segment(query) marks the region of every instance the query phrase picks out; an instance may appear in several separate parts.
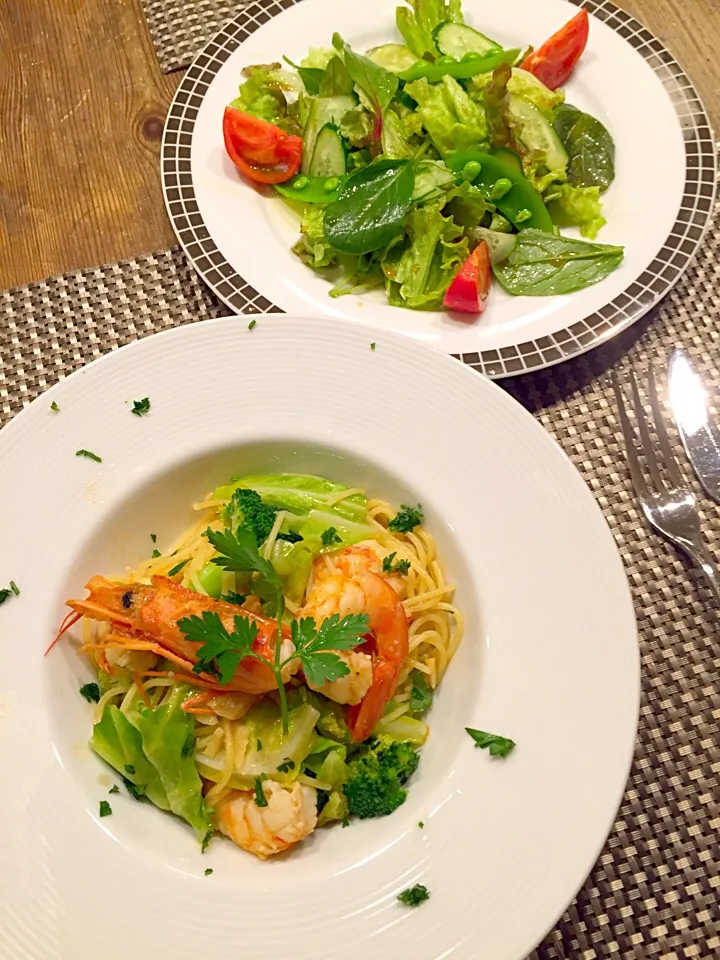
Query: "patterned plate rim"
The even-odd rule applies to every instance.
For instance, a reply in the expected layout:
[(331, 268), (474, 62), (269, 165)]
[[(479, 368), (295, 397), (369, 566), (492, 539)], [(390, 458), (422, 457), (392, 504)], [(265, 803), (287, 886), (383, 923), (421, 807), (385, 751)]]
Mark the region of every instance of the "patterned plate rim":
[[(553, 334), (500, 349), (456, 354), (457, 358), (493, 379), (540, 370), (585, 352), (614, 337), (652, 309), (672, 288), (693, 260), (708, 228), (716, 194), (716, 151), (712, 127), (704, 105), (685, 71), (660, 41), (636, 19), (607, 0), (569, 0), (586, 9), (625, 39), (645, 60), (664, 85), (674, 107), (683, 132), (686, 160), (686, 177), (683, 196), (677, 218), (660, 251), (643, 273), (615, 298), (593, 314)], [(204, 47), (187, 71), (170, 106), (163, 135), (161, 175), (165, 203), (174, 230), (192, 266), (216, 295), (237, 313), (283, 312), (240, 276), (215, 245), (200, 213), (192, 180), (190, 158), (193, 129), (203, 97), (219, 69), (243, 41), (266, 22), (302, 0), (253, 0)]]

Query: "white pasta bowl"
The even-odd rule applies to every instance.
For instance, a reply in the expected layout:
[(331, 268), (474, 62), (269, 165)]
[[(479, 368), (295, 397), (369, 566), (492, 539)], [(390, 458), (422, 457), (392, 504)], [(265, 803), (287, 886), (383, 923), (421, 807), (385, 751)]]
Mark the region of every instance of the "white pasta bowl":
[[(124, 960), (166, 957), (389, 958), (522, 960), (558, 918), (589, 872), (611, 828), (628, 773), (639, 710), (638, 649), (631, 600), (619, 557), (599, 509), (575, 469), (537, 423), (502, 390), (454, 360), (419, 343), (338, 319), (265, 317), (251, 331), (242, 317), (190, 325), (137, 342), (75, 373), (29, 406), (0, 434), (0, 495), (4, 504), (0, 586), (13, 579), (21, 591), (0, 606), (0, 957)], [(320, 473), (398, 503), (420, 502), (467, 621), (466, 636), (435, 697), (429, 720), (432, 729), (406, 803), (389, 817), (316, 832), (292, 854), (262, 863), (220, 839), (203, 855), (183, 822), (126, 796), (112, 796), (113, 816), (99, 819), (98, 801), (107, 798), (108, 771), (87, 747), (92, 712), (77, 692), (90, 673), (68, 644), (43, 657), (71, 595), (78, 596), (91, 573), (117, 573), (147, 556), (150, 531), (168, 541), (192, 520), (192, 504), (229, 475), (260, 470)], [(518, 746), (505, 761), (475, 749), (466, 725), (510, 736)], [(419, 881), (429, 888), (431, 899), (416, 910), (397, 903), (398, 892)], [(150, 415), (132, 417), (130, 401), (148, 396)], [(74, 454), (82, 447), (103, 458), (100, 464)]]

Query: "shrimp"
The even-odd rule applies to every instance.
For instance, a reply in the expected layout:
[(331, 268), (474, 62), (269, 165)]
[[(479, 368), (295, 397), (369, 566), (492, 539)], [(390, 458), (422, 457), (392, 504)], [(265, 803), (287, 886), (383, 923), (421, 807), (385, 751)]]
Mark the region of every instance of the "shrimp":
[(233, 791), (216, 804), (218, 829), (241, 848), (263, 859), (282, 852), (309, 835), (317, 826), (317, 795), (315, 789), (295, 783), (288, 789), (273, 781), (265, 780), (261, 786), (268, 806), (260, 807), (256, 805), (254, 792)]
[(342, 617), (355, 613), (367, 613), (375, 648), (372, 656), (357, 650), (349, 654), (338, 652), (350, 668), (350, 674), (333, 683), (326, 683), (315, 689), (338, 702), (350, 704), (346, 719), (354, 741), (361, 742), (369, 736), (382, 715), (397, 686), (403, 662), (409, 650), (407, 616), (396, 589), (378, 573), (382, 568), (378, 552), (368, 544), (360, 543), (333, 555), (323, 555), (314, 561), (312, 587), (300, 617), (309, 616), (320, 622), (336, 613)]
[[(257, 624), (258, 632), (252, 651), (270, 663), (274, 659), (277, 634), (277, 622), (249, 612), (233, 604), (213, 599), (181, 586), (166, 577), (153, 577), (151, 585), (136, 583), (116, 583), (95, 575), (86, 586), (90, 593), (86, 600), (70, 600), (66, 603), (77, 615), (111, 623), (111, 631), (102, 645), (150, 652), (169, 659), (190, 672), (197, 661), (197, 649), (201, 644), (188, 640), (177, 622), (192, 615), (201, 616), (206, 612), (216, 613), (225, 627), (232, 631), (235, 617), (243, 616)], [(274, 672), (256, 659), (247, 657), (240, 662), (230, 683), (223, 685), (222, 690), (261, 695), (277, 688)], [(283, 627), (283, 660), (293, 655), (293, 649), (287, 628)], [(296, 661), (290, 661), (283, 670), (283, 681), (287, 682), (300, 666)], [(75, 621), (70, 616), (64, 623), (61, 633)], [(201, 674), (207, 681), (215, 678)]]

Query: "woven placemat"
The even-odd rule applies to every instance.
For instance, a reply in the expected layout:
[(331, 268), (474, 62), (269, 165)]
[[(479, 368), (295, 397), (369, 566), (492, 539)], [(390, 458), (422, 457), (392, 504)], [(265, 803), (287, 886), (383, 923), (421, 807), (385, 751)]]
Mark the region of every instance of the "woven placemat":
[[(533, 960), (600, 960), (606, 958), (710, 959), (720, 955), (720, 857), (717, 836), (720, 817), (720, 653), (717, 613), (708, 591), (671, 548), (649, 533), (639, 515), (629, 483), (607, 375), (610, 366), (664, 364), (671, 347), (682, 344), (690, 351), (716, 399), (720, 393), (720, 230), (712, 230), (694, 267), (654, 313), (609, 345), (560, 366), (504, 384), (554, 435), (583, 474), (604, 511), (626, 565), (638, 612), (642, 661), (643, 695), (636, 757), (618, 819), (602, 855), (578, 897), (533, 956)], [(64, 276), (0, 294), (0, 425), (55, 381), (103, 353), (160, 330), (225, 314), (227, 309), (212, 297), (177, 249)], [(720, 561), (720, 515), (712, 505), (703, 506), (712, 554)]]
[(165, 73), (189, 66), (197, 54), (210, 39), (217, 34), (226, 22), (234, 17), (245, 4), (244, 0), (141, 0), (161, 69)]

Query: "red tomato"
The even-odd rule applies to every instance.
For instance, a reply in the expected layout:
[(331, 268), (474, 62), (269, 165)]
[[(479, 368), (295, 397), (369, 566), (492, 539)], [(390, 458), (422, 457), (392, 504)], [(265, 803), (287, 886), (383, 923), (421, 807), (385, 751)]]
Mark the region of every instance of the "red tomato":
[(489, 293), (491, 280), (491, 267), (487, 242), (483, 240), (468, 257), (446, 292), (444, 297), (443, 304), (447, 309), (463, 313), (478, 315), (484, 311)]
[(223, 121), (223, 134), (227, 153), (241, 172), (251, 180), (263, 183), (279, 183), (288, 180), (298, 172), (301, 163), (303, 143), (301, 137), (288, 134), (274, 124), (229, 106), (225, 110)]
[(570, 77), (587, 44), (589, 29), (589, 18), (586, 10), (582, 9), (578, 14), (541, 46), (538, 50), (531, 53), (523, 62), (520, 67), (534, 75), (550, 89), (554, 90), (564, 85)]

